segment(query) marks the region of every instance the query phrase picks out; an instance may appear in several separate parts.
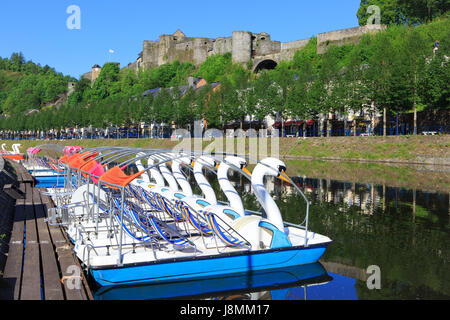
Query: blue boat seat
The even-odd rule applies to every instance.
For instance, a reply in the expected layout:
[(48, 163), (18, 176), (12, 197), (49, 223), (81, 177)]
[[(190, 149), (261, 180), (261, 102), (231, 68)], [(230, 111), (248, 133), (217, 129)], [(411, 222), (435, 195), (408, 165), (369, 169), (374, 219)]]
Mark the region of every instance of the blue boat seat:
[[(249, 248), (251, 247), (251, 244), (241, 236), (234, 230), (229, 226), (219, 217), (210, 211), (206, 211), (204, 214), (215, 236), (216, 236), (220, 239), (226, 244), (230, 246), (241, 246)], [(224, 228), (229, 227), (226, 229)]]
[(177, 200), (175, 202), (176, 207), (183, 216), (185, 220), (189, 222), (194, 228), (202, 234), (208, 236), (214, 235), (210, 227), (207, 223), (206, 221), (202, 221), (202, 217), (198, 214), (194, 215), (191, 211), (191, 210), (184, 202)]

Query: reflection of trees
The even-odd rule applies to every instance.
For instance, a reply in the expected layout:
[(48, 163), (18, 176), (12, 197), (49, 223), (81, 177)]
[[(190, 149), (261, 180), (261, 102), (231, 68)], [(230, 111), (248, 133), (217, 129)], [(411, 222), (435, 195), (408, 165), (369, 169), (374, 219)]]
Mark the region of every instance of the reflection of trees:
[(391, 201), (384, 212), (378, 208), (373, 216), (361, 215), (357, 208), (347, 207), (342, 211), (338, 211), (337, 206), (326, 203), (315, 204), (311, 209), (310, 225), (313, 231), (330, 236), (334, 242), (325, 253), (324, 260), (328, 261), (339, 261), (345, 259), (346, 263), (365, 269), (370, 265), (375, 264), (381, 268), (382, 286), (381, 291), (391, 289), (383, 284), (397, 281), (410, 283), (411, 290), (422, 290), (421, 287), (426, 287), (430, 290), (450, 295), (450, 277), (448, 271), (450, 252), (448, 237), (448, 230), (437, 228), (430, 228), (429, 221), (422, 223), (414, 223), (411, 217), (411, 211), (406, 211), (404, 206), (396, 207)]
[[(382, 292), (366, 294), (368, 298), (377, 295), (395, 298), (394, 288), (399, 294), (396, 298), (407, 298), (414, 296), (432, 298), (450, 294), (450, 277), (449, 273), (450, 249), (448, 238), (448, 219), (447, 210), (437, 196), (432, 200), (429, 194), (386, 187), (372, 187), (365, 189), (357, 184), (351, 185), (349, 189), (353, 194), (358, 193), (360, 201), (355, 201), (349, 206), (341, 189), (324, 188), (320, 191), (320, 186), (330, 186), (329, 181), (310, 183), (314, 191), (308, 195), (313, 204), (310, 209), (310, 230), (329, 236), (334, 241), (325, 253), (324, 260), (342, 262), (365, 270), (370, 265), (375, 264), (380, 266), (382, 275)], [(303, 220), (306, 207), (301, 197), (293, 195), (282, 188), (273, 192), (285, 220), (294, 223), (299, 223)], [(421, 206), (417, 204), (419, 193)], [(365, 214), (369, 208), (372, 215)], [(415, 219), (413, 213), (413, 206), (415, 210)], [(364, 290), (368, 290), (364, 283)], [(409, 198), (415, 201), (410, 202)]]
[(359, 299), (364, 300), (414, 300), (418, 299), (423, 300), (433, 300), (448, 299), (448, 295), (443, 294), (423, 285), (416, 285), (413, 283), (406, 281), (401, 281), (386, 279), (382, 282), (382, 286), (381, 290), (369, 290), (367, 287), (366, 282), (362, 281), (357, 281), (355, 285), (356, 291)]
[[(368, 290), (365, 282), (357, 281), (357, 289), (360, 298), (375, 299), (391, 299), (440, 298), (450, 295), (450, 278), (449, 269), (450, 257), (448, 195), (428, 193), (414, 190), (408, 191), (392, 187), (357, 184), (349, 184), (316, 179), (293, 179), (302, 190), (309, 188), (308, 198), (311, 200), (309, 230), (328, 236), (334, 241), (327, 250), (323, 258), (326, 261), (338, 262), (365, 270), (370, 265), (378, 265), (381, 270), (381, 290)], [(306, 206), (302, 198), (275, 180), (270, 186), (269, 190), (274, 197), (283, 215), (284, 220), (297, 224), (304, 221)], [(245, 208), (252, 210), (262, 210), (253, 193), (244, 192), (245, 187), (240, 183), (236, 188), (242, 197)], [(353, 195), (353, 205), (348, 205), (346, 198), (347, 193), (358, 195), (359, 202)], [(369, 208), (372, 214), (365, 214)]]

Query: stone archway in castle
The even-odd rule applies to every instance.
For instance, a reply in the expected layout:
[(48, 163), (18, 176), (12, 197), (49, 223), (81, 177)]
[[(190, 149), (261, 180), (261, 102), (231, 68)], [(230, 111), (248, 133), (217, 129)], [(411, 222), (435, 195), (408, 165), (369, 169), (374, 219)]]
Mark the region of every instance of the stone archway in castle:
[(275, 69), (278, 64), (277, 62), (271, 59), (267, 59), (260, 61), (255, 64), (254, 70), (253, 68), (253, 73), (257, 73), (261, 71), (262, 70), (271, 70)]

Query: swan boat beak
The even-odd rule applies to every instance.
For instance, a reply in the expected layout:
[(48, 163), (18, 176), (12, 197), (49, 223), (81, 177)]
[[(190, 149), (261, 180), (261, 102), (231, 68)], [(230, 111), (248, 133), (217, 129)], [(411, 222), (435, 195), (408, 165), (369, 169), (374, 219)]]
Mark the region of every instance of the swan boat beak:
[(250, 176), (253, 174), (245, 167), (241, 169)]
[(293, 182), (285, 172), (284, 170), (280, 172), (280, 176), (279, 177), (280, 179), (293, 185), (295, 184)]

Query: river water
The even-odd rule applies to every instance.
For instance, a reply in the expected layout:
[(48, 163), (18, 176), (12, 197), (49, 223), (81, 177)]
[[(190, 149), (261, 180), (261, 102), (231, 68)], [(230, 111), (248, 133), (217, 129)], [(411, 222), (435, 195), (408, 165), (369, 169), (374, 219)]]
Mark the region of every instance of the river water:
[[(331, 177), (340, 164), (329, 165), (330, 175), (325, 171), (306, 173), (299, 176), (290, 172), (290, 176), (311, 202), (309, 225), (310, 230), (328, 236), (333, 240), (319, 263), (257, 274), (245, 274), (227, 278), (172, 284), (118, 288), (94, 292), (96, 299), (217, 299), (256, 300), (260, 299), (291, 300), (426, 299), (450, 299), (450, 209), (448, 168), (439, 169), (436, 188), (428, 181), (421, 184), (413, 177), (434, 177), (436, 169), (422, 169), (418, 172), (407, 172), (412, 178), (410, 182), (396, 178), (378, 183), (367, 182), (368, 180), (377, 181), (377, 177), (369, 178), (370, 172), (366, 175), (359, 173), (359, 178), (348, 172), (348, 180), (340, 174), (339, 179)], [(304, 219), (305, 201), (295, 192), (293, 187), (277, 179), (268, 178), (265, 185), (277, 201), (285, 221), (298, 224)], [(261, 211), (260, 207), (252, 193), (249, 182), (234, 175), (232, 180), (243, 199), (246, 209)], [(388, 172), (394, 169), (381, 166), (380, 172)], [(225, 200), (224, 194), (216, 193), (221, 200)], [(219, 189), (217, 183), (211, 182), (214, 188)], [(287, 163), (288, 168), (295, 163)]]

